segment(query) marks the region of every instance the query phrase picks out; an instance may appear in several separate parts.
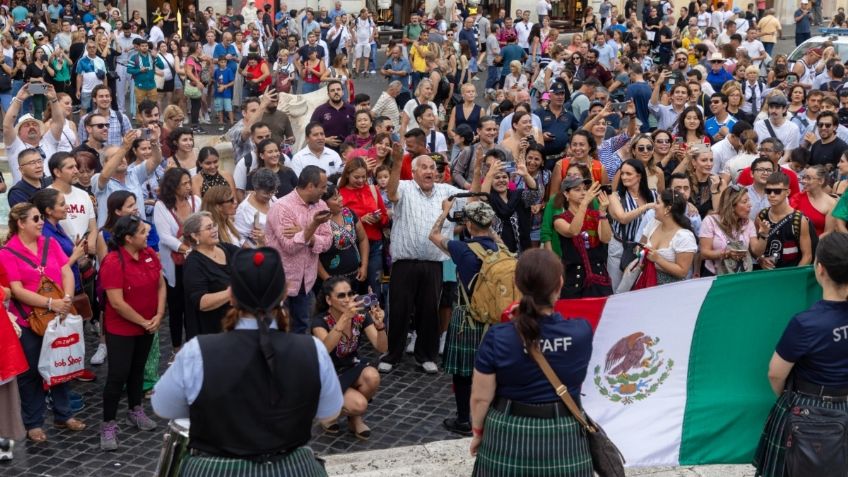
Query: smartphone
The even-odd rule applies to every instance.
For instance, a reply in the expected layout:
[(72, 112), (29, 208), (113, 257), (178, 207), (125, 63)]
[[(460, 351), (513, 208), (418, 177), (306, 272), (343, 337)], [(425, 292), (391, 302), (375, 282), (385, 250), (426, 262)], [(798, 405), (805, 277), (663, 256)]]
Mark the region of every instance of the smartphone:
[(624, 101), (626, 102), (615, 102), (611, 103), (611, 109), (613, 112), (617, 112), (621, 113), (625, 112), (628, 104), (628, 102)]
[(33, 82), (29, 84), (28, 90), (30, 94), (45, 94), (47, 90), (47, 84), (40, 82)]
[(681, 136), (677, 136), (679, 137), (676, 137), (674, 143), (680, 145), (684, 143), (684, 138)]
[(328, 210), (324, 210), (315, 214), (315, 218), (319, 218), (329, 217), (332, 213)]
[(505, 172), (509, 174), (516, 172), (516, 164), (513, 162), (504, 162), (502, 170)]
[(253, 228), (258, 230), (261, 226), (260, 220), (260, 216), (261, 216), (259, 211), (256, 211), (254, 215), (253, 222)]
[(611, 184), (607, 184), (605, 185), (601, 185), (601, 192), (602, 190), (605, 194), (610, 195), (613, 193), (613, 189)]
[(141, 128), (140, 131), (140, 139), (146, 140), (150, 139), (151, 133), (151, 129), (149, 128)]
[(791, 74), (786, 76), (786, 82), (787, 86), (790, 86), (796, 83), (797, 81), (797, 76), (793, 74)]
[(674, 86), (676, 82), (675, 78), (672, 77), (667, 80), (666, 86), (666, 90), (667, 92), (671, 92), (671, 91)]

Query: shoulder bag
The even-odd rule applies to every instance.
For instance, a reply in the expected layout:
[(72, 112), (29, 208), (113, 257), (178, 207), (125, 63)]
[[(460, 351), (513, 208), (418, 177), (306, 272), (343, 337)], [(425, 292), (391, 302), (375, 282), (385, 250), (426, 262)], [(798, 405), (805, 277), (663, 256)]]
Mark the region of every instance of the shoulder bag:
[[(42, 251), (41, 263), (39, 267), (29, 259), (13, 249), (4, 246), (4, 248), (39, 272), (41, 276), (39, 286), (36, 292), (38, 295), (58, 301), (64, 300), (64, 293), (60, 286), (43, 272), (47, 262), (50, 239), (46, 237)], [(13, 299), (12, 301), (21, 317), (25, 317), (29, 324), (32, 331), (39, 336), (43, 337), (48, 325), (58, 314), (57, 312), (43, 307), (32, 306), (29, 314), (25, 313), (22, 304), (17, 300)], [(77, 314), (75, 309), (72, 305), (70, 313)]]
[[(187, 253), (182, 253), (178, 251), (171, 251), (170, 254), (173, 262), (175, 266), (183, 266), (187, 257)], [(173, 217), (178, 226), (178, 230), (176, 235), (178, 239), (182, 241), (183, 237), (183, 228), (182, 221), (179, 219), (174, 210), (169, 209), (169, 211)], [(192, 210), (193, 214), (195, 210), (195, 204), (194, 197), (192, 194), (191, 198)]]
[(594, 471), (601, 477), (625, 477), (624, 458), (617, 446), (611, 441), (602, 428), (580, 409), (569, 394), (567, 387), (563, 384), (542, 354), (536, 346), (528, 346), (530, 355), (538, 365), (565, 405), (587, 433)]

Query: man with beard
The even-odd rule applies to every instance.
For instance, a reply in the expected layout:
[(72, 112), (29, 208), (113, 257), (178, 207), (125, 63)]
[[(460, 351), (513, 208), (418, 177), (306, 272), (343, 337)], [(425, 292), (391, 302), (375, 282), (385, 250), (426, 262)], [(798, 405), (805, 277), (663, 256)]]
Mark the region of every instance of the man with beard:
[[(826, 111), (819, 114), (817, 121), (817, 127), (818, 133), (821, 139), (814, 141), (810, 150), (810, 165), (830, 165), (835, 167), (843, 153), (848, 149), (848, 145), (836, 136), (836, 128), (838, 124), (838, 116), (833, 111)], [(806, 140), (814, 139), (814, 135), (811, 132), (804, 136)]]
[(3, 138), (10, 169), (12, 176), (11, 187), (21, 180), (22, 176), (19, 166), (18, 154), (27, 149), (36, 149), (42, 157), (42, 172), (46, 171), (49, 176), (47, 164), (48, 160), (57, 149), (64, 125), (64, 113), (57, 99), (55, 90), (52, 85), (48, 85), (46, 94), (51, 110), (51, 121), (47, 133), (42, 134), (42, 128), (43, 122), (28, 114), (22, 115), (15, 125), (15, 120), (19, 115), (21, 106), (25, 100), (31, 96), (29, 92), (29, 85), (25, 84), (13, 98), (10, 106), (4, 117), (3, 124)]
[(612, 81), (612, 75), (605, 67), (598, 62), (599, 54), (596, 49), (590, 49), (585, 56), (585, 65), (576, 72), (575, 79), (582, 80), (592, 77), (596, 78), (604, 86), (608, 88)]
[(343, 91), (341, 82), (337, 80), (330, 80), (327, 82), (328, 102), (316, 108), (311, 117), (310, 122), (317, 122), (323, 125), (326, 138), (326, 144), (333, 149), (337, 149), (345, 137), (353, 132), (355, 109), (352, 105), (343, 101)]

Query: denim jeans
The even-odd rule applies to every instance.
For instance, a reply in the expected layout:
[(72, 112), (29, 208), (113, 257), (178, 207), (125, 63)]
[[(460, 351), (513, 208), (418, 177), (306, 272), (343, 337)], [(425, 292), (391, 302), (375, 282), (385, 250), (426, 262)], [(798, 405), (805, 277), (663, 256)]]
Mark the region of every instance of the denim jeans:
[(371, 45), (371, 51), (369, 59), (369, 68), (372, 72), (377, 70), (376, 66), (377, 50), (378, 50), (376, 42), (372, 42)]
[(307, 94), (318, 90), (322, 87), (320, 83), (312, 83), (304, 81), (302, 84), (302, 89), (301, 94)]
[[(46, 407), (46, 392), (43, 386), (43, 379), (38, 370), (38, 365), (43, 338), (35, 334), (27, 327), (22, 327), (21, 344), (29, 366), (28, 370), (17, 377), (21, 402), (21, 413), (24, 425), (27, 430), (44, 427)], [(53, 400), (53, 406), (54, 422), (62, 423), (73, 417), (69, 400), (69, 393), (70, 383), (64, 383), (50, 387)]]
[(503, 66), (490, 65), (492, 66), (488, 66), (487, 75), (487, 79), (485, 85), (486, 90), (496, 89), (500, 78), (500, 74)]
[(298, 294), (294, 296), (288, 296), (285, 303), (289, 313), (290, 319), (290, 332), (300, 334), (309, 334), (309, 325), (313, 304), (313, 295), (311, 291), (306, 291), (302, 285)]
[(383, 267), (382, 252), (382, 247), (383, 245), (381, 240), (369, 240), (369, 259), (367, 273), (368, 273), (367, 284), (371, 289), (371, 292), (377, 295), (380, 300), (381, 304), (384, 304), (382, 299), (381, 276)]

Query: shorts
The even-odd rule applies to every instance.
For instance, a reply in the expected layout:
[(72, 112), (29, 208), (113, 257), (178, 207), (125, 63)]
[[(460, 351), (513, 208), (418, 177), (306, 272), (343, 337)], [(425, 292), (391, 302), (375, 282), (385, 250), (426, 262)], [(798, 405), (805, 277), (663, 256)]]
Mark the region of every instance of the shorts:
[(216, 113), (221, 112), (228, 112), (228, 113), (233, 111), (232, 98), (220, 97), (214, 97), (214, 109)]
[(364, 58), (369, 58), (371, 49), (370, 43), (357, 43), (355, 46), (355, 59)]
[(87, 92), (80, 92), (80, 105), (82, 109), (86, 111), (91, 111), (91, 106), (92, 94), (91, 92), (85, 93)]

